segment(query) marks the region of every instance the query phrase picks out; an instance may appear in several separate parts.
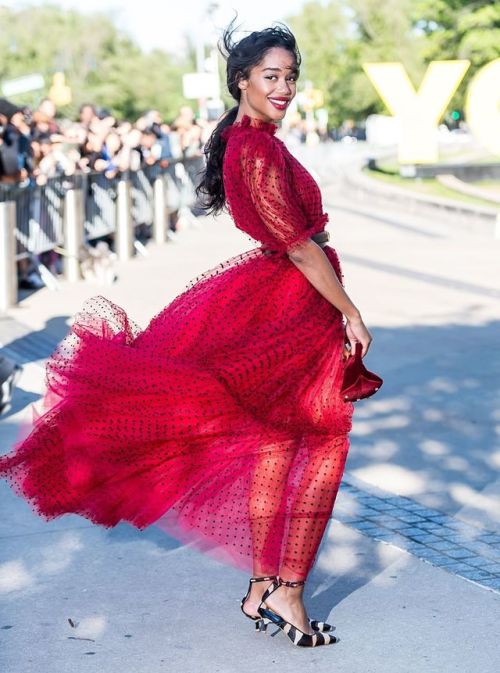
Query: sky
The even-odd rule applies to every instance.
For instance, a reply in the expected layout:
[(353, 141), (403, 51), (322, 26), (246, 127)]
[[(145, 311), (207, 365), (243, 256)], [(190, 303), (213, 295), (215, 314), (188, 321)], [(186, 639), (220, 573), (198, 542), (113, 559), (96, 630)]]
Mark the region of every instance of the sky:
[[(39, 0), (0, 0), (0, 5), (18, 9), (27, 6), (48, 4), (57, 5), (64, 9), (76, 9), (82, 12), (100, 11), (111, 15), (116, 26), (127, 31), (139, 44), (146, 51), (156, 47), (172, 52), (184, 48), (185, 42), (183, 37), (187, 32), (195, 39), (201, 30), (204, 34), (210, 33), (209, 26), (213, 25), (219, 36), (223, 27), (228, 24), (237, 10), (238, 14), (237, 24), (245, 31), (262, 29), (276, 21), (283, 21), (287, 15), (295, 13), (304, 5), (306, 0), (230, 0), (214, 2), (207, 0), (84, 0), (52, 0), (49, 4)], [(207, 7), (212, 4), (218, 4), (219, 8), (211, 23), (206, 14)]]

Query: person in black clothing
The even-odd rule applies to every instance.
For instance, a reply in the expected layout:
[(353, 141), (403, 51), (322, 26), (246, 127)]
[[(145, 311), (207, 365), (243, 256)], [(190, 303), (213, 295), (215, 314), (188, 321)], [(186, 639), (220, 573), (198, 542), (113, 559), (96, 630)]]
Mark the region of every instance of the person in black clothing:
[(29, 127), (26, 123), (23, 110), (4, 98), (0, 98), (0, 182), (12, 184), (24, 179), (31, 173), (31, 160), (32, 154), (30, 142)]
[(11, 400), (14, 387), (22, 371), (22, 367), (8, 358), (0, 352), (0, 414), (3, 412)]

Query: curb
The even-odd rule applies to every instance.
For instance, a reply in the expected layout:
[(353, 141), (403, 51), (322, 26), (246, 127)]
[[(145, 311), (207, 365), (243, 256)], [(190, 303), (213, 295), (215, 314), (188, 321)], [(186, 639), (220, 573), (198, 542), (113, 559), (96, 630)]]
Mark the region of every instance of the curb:
[(408, 190), (401, 187), (387, 185), (374, 180), (364, 175), (359, 169), (354, 170), (350, 169), (343, 174), (343, 181), (346, 187), (357, 192), (358, 197), (362, 198), (366, 195), (386, 201), (396, 202), (412, 210), (417, 209), (431, 211), (435, 215), (446, 216), (454, 219), (454, 223), (461, 228), (474, 233), (490, 237), (500, 238), (500, 210), (493, 207), (467, 204), (443, 197), (430, 197), (417, 193), (412, 193)]

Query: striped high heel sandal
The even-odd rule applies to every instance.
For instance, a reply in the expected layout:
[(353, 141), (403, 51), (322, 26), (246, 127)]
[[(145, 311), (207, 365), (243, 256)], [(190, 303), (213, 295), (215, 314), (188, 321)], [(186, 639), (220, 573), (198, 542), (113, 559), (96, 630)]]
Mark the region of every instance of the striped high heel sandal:
[[(258, 631), (265, 631), (271, 620), (262, 618), (261, 616), (252, 616), (245, 612), (243, 606), (249, 595), (252, 582), (268, 581), (272, 582), (280, 580), (278, 576), (267, 576), (265, 577), (251, 577), (246, 595), (241, 599), (240, 606), (244, 615), (255, 622), (255, 629)], [(326, 622), (310, 619), (309, 622), (313, 630), (321, 632), (330, 632), (336, 629), (334, 626)], [(276, 584), (276, 588), (280, 585)]]
[(253, 616), (249, 614), (245, 611), (243, 607), (250, 593), (252, 583), (257, 582), (267, 581), (272, 582), (278, 580), (278, 576), (268, 576), (264, 577), (250, 577), (248, 589), (246, 594), (241, 600), (240, 604), (241, 610), (244, 615), (255, 622), (255, 627), (258, 632), (265, 631), (270, 620), (262, 618), (261, 616)]
[[(262, 605), (271, 594), (282, 585), (293, 587), (305, 585), (305, 581), (288, 582), (278, 578), (271, 586), (267, 588), (262, 597), (262, 601), (258, 611), (264, 623), (264, 627), (260, 629), (266, 631), (267, 624), (272, 623), (279, 627), (288, 637), (295, 646), (304, 647), (311, 647), (334, 644), (340, 641), (340, 638), (324, 632), (318, 631), (313, 634), (306, 634), (294, 625), (288, 622), (276, 612), (268, 607)], [(310, 620), (311, 626), (312, 629), (312, 620)]]

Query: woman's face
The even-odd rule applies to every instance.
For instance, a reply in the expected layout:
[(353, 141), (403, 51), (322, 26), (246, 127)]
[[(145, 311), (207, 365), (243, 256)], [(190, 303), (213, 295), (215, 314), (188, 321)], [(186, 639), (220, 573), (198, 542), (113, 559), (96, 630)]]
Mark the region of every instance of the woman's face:
[(270, 122), (275, 122), (283, 119), (291, 101), (296, 96), (296, 83), (298, 75), (294, 54), (280, 46), (269, 49), (260, 63), (252, 68), (248, 79), (242, 79), (238, 84), (242, 92), (238, 117), (244, 114)]

